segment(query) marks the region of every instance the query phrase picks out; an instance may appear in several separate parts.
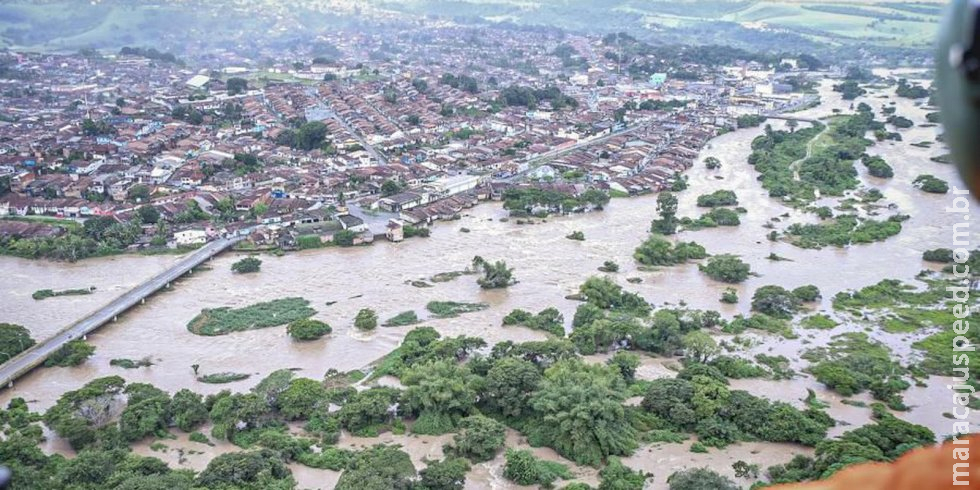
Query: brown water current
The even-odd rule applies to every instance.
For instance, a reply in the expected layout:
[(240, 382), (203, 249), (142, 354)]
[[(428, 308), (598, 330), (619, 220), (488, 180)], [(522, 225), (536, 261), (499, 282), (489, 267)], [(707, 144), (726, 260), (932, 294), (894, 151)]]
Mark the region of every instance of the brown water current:
[[(943, 212), (953, 196), (927, 194), (910, 186), (916, 176), (927, 172), (963, 188), (953, 167), (928, 160), (947, 151), (938, 143), (929, 149), (910, 146), (918, 141), (934, 141), (938, 128), (900, 129), (904, 142), (877, 143), (868, 152), (883, 156), (896, 171), (893, 180), (873, 179), (857, 164), (865, 184), (881, 189), (887, 201), (911, 216), (900, 235), (884, 242), (841, 249), (806, 250), (766, 239), (768, 220), (789, 213), (776, 227), (814, 219), (813, 215), (790, 209), (767, 195), (747, 162), (751, 142), (763, 128), (740, 130), (712, 139), (689, 174), (690, 188), (679, 194), (679, 215), (696, 217), (706, 211), (695, 206), (697, 195), (732, 188), (747, 211), (740, 226), (681, 233), (679, 239), (699, 241), (711, 254), (740, 254), (758, 275), (735, 287), (742, 301), (734, 306), (717, 301), (727, 285), (706, 278), (694, 264), (641, 272), (632, 259), (633, 250), (647, 236), (650, 220), (656, 217), (656, 196), (612, 200), (604, 212), (548, 219), (529, 226), (500, 220), (507, 215), (499, 203), (481, 204), (456, 221), (435, 225), (430, 238), (347, 249), (327, 249), (263, 257), (261, 273), (237, 276), (229, 270), (237, 255), (228, 253), (210, 262), (210, 270), (196, 272), (89, 337), (97, 353), (81, 367), (37, 369), (0, 394), (0, 404), (17, 395), (30, 401), (32, 410), (44, 411), (62, 394), (100, 376), (119, 375), (131, 382), (148, 382), (172, 393), (184, 387), (206, 394), (226, 389), (245, 391), (274, 369), (299, 368), (298, 375), (318, 379), (329, 369), (345, 371), (364, 367), (391, 351), (412, 327), (382, 328), (367, 334), (351, 328), (358, 309), (373, 307), (382, 321), (404, 310), (414, 310), (426, 318), (425, 303), (435, 300), (487, 302), (492, 308), (451, 319), (425, 319), (444, 335), (480, 336), (490, 344), (505, 340), (522, 341), (545, 338), (544, 334), (519, 327), (500, 327), (502, 317), (516, 307), (536, 312), (555, 305), (569, 322), (578, 303), (565, 299), (607, 259), (619, 263), (620, 272), (608, 276), (657, 305), (685, 303), (694, 308), (719, 310), (726, 316), (747, 312), (753, 290), (769, 283), (792, 288), (806, 284), (818, 285), (825, 299), (818, 309), (830, 310), (830, 298), (839, 291), (869, 285), (889, 277), (911, 282), (924, 265), (922, 251), (951, 245), (952, 224), (962, 218)], [(26, 325), (37, 338), (44, 338), (168, 266), (176, 256), (124, 256), (64, 264), (0, 257), (0, 321)], [(314, 317), (332, 324), (334, 332), (318, 342), (293, 342), (281, 327), (208, 338), (190, 334), (185, 325), (204, 308), (237, 307), (288, 296), (304, 296), (318, 312)], [(766, 467), (810, 450), (803, 447), (760, 443), (742, 444), (706, 454), (690, 454), (687, 443), (644, 446), (625, 462), (656, 474), (654, 488), (665, 488), (666, 476), (682, 468), (707, 465), (729, 475), (731, 463), (740, 459)], [(806, 376), (788, 381), (735, 380), (732, 387), (800, 406), (810, 387), (829, 405), (831, 415), (850, 424), (866, 423), (871, 410), (840, 404), (840, 398)], [(475, 255), (508, 262), (519, 282), (506, 290), (484, 291), (470, 275), (422, 289), (409, 284), (441, 272), (463, 270)], [(931, 378), (927, 388), (911, 388), (905, 396), (913, 411), (898, 415), (945, 435), (952, 425), (941, 415), (952, 407), (945, 379)], [(802, 331), (798, 340), (751, 334), (760, 343), (748, 351), (787, 355), (798, 368), (799, 351), (825, 343), (834, 333), (863, 327), (844, 326), (829, 332)], [(223, 443), (213, 447), (188, 442), (182, 433), (166, 452), (153, 452), (146, 443), (136, 450), (179, 464), (181, 447), (186, 468), (202, 469), (212, 456), (235, 449)], [(502, 478), (502, 457), (474, 467), (466, 488), (483, 489), (515, 488)], [(381, 440), (403, 443), (419, 466), (423, 457), (439, 457), (445, 438), (382, 435)], [(895, 100), (898, 114), (923, 124), (927, 111), (908, 99), (876, 98), (888, 88), (858, 99), (876, 108)], [(301, 488), (332, 488), (339, 474), (292, 465)], [(822, 117), (850, 106), (824, 82), (821, 88), (823, 105), (797, 114), (802, 117)], [(203, 384), (195, 380), (192, 364), (199, 364), (201, 373), (230, 371), (253, 374), (249, 380), (223, 385)], [(34, 300), (29, 296), (37, 289), (61, 289), (96, 286), (97, 294)], [(899, 356), (912, 356), (908, 335), (888, 335), (875, 329), (871, 336), (887, 343)], [(111, 358), (153, 358), (153, 367), (128, 370), (108, 366)], [(638, 376), (651, 379), (671, 374), (663, 360), (647, 359)], [(709, 155), (721, 159), (722, 169), (709, 171), (700, 162)], [(379, 441), (345, 437), (340, 446), (359, 446)], [(596, 483), (595, 470), (575, 468), (585, 482)], [(577, 229), (585, 233), (586, 241), (567, 240), (564, 236)], [(55, 437), (45, 450), (69, 452)], [(538, 448), (541, 457), (561, 459), (550, 450)], [(765, 259), (771, 252), (791, 260), (776, 262)], [(631, 276), (644, 279), (640, 284), (626, 283)], [(772, 121), (777, 130), (786, 123)], [(970, 213), (980, 217), (976, 204)]]

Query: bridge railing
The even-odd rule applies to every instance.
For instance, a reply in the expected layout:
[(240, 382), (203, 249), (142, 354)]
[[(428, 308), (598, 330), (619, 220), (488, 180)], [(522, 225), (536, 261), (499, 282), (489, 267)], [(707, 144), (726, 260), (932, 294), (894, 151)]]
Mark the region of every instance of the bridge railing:
[[(110, 321), (118, 315), (130, 309), (168, 284), (207, 260), (226, 250), (245, 238), (240, 237), (224, 238), (210, 242), (175, 264), (165, 271), (146, 280), (78, 320), (61, 329), (45, 340), (21, 352), (0, 365), (0, 388), (8, 386), (11, 382), (35, 368), (46, 360), (57, 349), (50, 349), (53, 341), (59, 348), (68, 342), (92, 332)], [(130, 295), (134, 292), (155, 282), (162, 283), (144, 294)], [(72, 331), (80, 325), (93, 319), (97, 320), (93, 325), (79, 332)], [(14, 368), (13, 372), (5, 374), (4, 369)], [(51, 351), (38, 355), (37, 353), (46, 349)]]

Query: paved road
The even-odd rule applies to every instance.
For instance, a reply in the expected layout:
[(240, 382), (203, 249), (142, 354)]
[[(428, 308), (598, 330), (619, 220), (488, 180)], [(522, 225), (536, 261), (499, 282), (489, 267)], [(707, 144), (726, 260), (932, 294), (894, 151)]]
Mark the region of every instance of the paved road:
[(223, 238), (211, 242), (179, 261), (166, 271), (148, 280), (110, 302), (93, 313), (62, 330), (52, 337), (43, 341), (0, 366), (0, 387), (6, 387), (16, 379), (41, 364), (52, 354), (70, 341), (81, 338), (113, 319), (141, 301), (197, 266), (243, 239), (243, 236), (227, 239)]
[(332, 112), (331, 113), (331, 117), (346, 128), (369, 154), (376, 160), (378, 165), (382, 166), (388, 163), (387, 159), (375, 148), (367, 142), (365, 138), (361, 135), (351, 126), (338, 115)]

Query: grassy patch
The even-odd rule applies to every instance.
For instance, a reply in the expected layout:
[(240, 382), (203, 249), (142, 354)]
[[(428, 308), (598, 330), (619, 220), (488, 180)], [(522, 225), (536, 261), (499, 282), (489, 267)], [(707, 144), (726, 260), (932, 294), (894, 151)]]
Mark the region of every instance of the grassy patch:
[(801, 320), (800, 325), (804, 328), (809, 329), (826, 330), (831, 329), (839, 325), (835, 320), (831, 319), (828, 315), (822, 314), (815, 314), (806, 317)]
[(200, 382), (211, 384), (222, 384), (229, 383), (250, 378), (250, 374), (227, 372), (223, 372), (221, 373), (214, 373), (201, 376), (196, 379)]
[(462, 271), (453, 271), (438, 273), (434, 275), (430, 279), (430, 281), (438, 283), (449, 282), (454, 280), (461, 276), (466, 275), (475, 274), (475, 272), (467, 270)]
[(211, 446), (214, 445), (207, 436), (200, 432), (194, 432), (189, 435), (189, 441), (204, 444)]
[(291, 297), (256, 304), (241, 308), (234, 309), (226, 307), (204, 310), (188, 323), (187, 327), (190, 332), (200, 335), (211, 336), (223, 335), (228, 333), (284, 325), (293, 321), (309, 317), (317, 312), (309, 306), (309, 301), (298, 297)]
[(44, 289), (35, 291), (32, 295), (33, 300), (42, 300), (48, 298), (61, 296), (84, 295), (89, 295), (94, 293), (96, 287), (92, 287), (88, 288), (83, 288), (60, 290)]
[(489, 305), (485, 303), (471, 303), (447, 301), (431, 301), (426, 306), (427, 310), (439, 318), (447, 318), (456, 317), (461, 314), (483, 310), (489, 308)]
[(133, 369), (141, 367), (148, 367), (154, 364), (148, 356), (138, 360), (119, 358), (110, 360), (110, 366), (121, 367), (127, 369)]
[(382, 324), (383, 327), (395, 327), (411, 325), (419, 323), (420, 321), (415, 311), (408, 311), (402, 312), (389, 319)]

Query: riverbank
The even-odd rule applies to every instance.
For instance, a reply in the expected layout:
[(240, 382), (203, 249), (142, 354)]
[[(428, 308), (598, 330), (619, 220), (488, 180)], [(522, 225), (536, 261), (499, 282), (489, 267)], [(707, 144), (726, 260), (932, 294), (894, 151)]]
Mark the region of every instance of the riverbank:
[[(867, 151), (883, 156), (895, 169), (895, 178), (884, 182), (860, 172), (861, 183), (879, 188), (886, 199), (911, 217), (900, 234), (880, 243), (814, 251), (765, 239), (772, 217), (781, 217), (780, 223), (817, 222), (813, 213), (792, 209), (769, 197), (746, 162), (752, 141), (764, 128), (739, 130), (711, 140), (689, 172), (690, 189), (678, 194), (680, 216), (698, 216), (697, 196), (723, 189), (735, 190), (746, 212), (739, 227), (722, 227), (680, 233), (677, 239), (698, 241), (712, 254), (737, 253), (759, 274), (734, 287), (742, 301), (732, 306), (717, 301), (729, 285), (709, 280), (692, 264), (652, 270), (641, 268), (632, 258), (633, 250), (647, 237), (650, 220), (656, 217), (656, 195), (612, 200), (603, 212), (552, 218), (535, 225), (517, 225), (496, 202), (469, 209), (460, 219), (432, 228), (432, 238), (364, 247), (301, 251), (280, 257), (263, 258), (262, 273), (236, 276), (230, 270), (234, 255), (217, 257), (210, 271), (183, 280), (176, 288), (153, 299), (89, 337), (97, 349), (95, 356), (77, 369), (39, 369), (0, 394), (0, 403), (20, 395), (30, 400), (31, 410), (45, 410), (63, 393), (97, 377), (117, 374), (132, 382), (148, 382), (172, 393), (184, 387), (206, 394), (228, 389), (245, 391), (275, 369), (299, 368), (298, 375), (318, 379), (328, 370), (356, 370), (389, 353), (412, 327), (379, 328), (367, 334), (353, 328), (353, 318), (361, 308), (374, 308), (383, 319), (408, 310), (423, 312), (430, 301), (486, 302), (491, 307), (455, 318), (421, 320), (445, 336), (483, 337), (487, 342), (545, 340), (545, 333), (518, 326), (501, 328), (503, 317), (515, 309), (537, 312), (554, 305), (570, 321), (579, 302), (565, 300), (606, 261), (615, 261), (621, 268), (609, 277), (658, 306), (668, 304), (716, 310), (726, 317), (749, 313), (749, 299), (761, 285), (776, 284), (790, 289), (812, 283), (824, 294), (813, 310), (834, 315), (830, 302), (836, 292), (864, 287), (889, 277), (912, 283), (920, 270), (930, 267), (921, 261), (923, 251), (948, 245), (947, 197), (924, 194), (910, 185), (925, 165), (932, 174), (958, 184), (954, 168), (928, 161), (943, 149), (914, 147), (911, 143), (935, 137), (936, 128), (915, 127), (902, 131), (906, 141), (878, 143)], [(75, 264), (48, 264), (0, 257), (0, 265), (14, 280), (4, 284), (3, 309), (36, 334), (78, 318), (79, 312), (105, 302), (106, 290), (117, 291), (166, 266), (176, 258), (122, 256)], [(203, 338), (186, 331), (186, 324), (204, 309), (241, 306), (288, 296), (304, 296), (318, 312), (314, 317), (335, 327), (333, 333), (316, 342), (294, 343), (280, 327)], [(712, 465), (725, 472), (730, 457), (764, 465), (786, 461), (803, 448), (754, 442), (700, 455), (688, 452), (689, 444), (645, 445), (626, 463), (635, 468), (648, 468), (655, 472), (654, 488), (663, 488), (670, 471), (657, 469)], [(732, 383), (740, 389), (800, 406), (810, 387), (831, 406), (830, 415), (853, 425), (834, 428), (835, 434), (869, 421), (871, 409), (848, 405), (809, 376), (784, 381), (750, 380)], [(411, 281), (425, 281), (440, 272), (463, 270), (475, 255), (506, 261), (519, 282), (506, 290), (482, 290), (473, 276), (464, 275), (423, 288), (414, 287)], [(944, 434), (950, 424), (941, 414), (948, 409), (940, 397), (946, 380), (934, 377), (905, 393), (912, 412), (898, 415)], [(828, 343), (834, 334), (865, 326), (844, 326), (837, 330), (805, 331), (795, 340), (752, 332), (744, 334), (753, 344), (746, 354), (764, 353), (798, 359), (803, 350)], [(42, 287), (70, 287), (80, 281), (97, 286), (96, 294), (37, 303), (29, 295)], [(501, 461), (495, 460), (470, 472), (468, 488), (505, 488), (500, 475)], [(252, 374), (250, 379), (222, 385), (199, 384), (190, 366), (196, 364), (206, 373), (229, 372)], [(899, 357), (913, 355), (907, 336), (874, 329), (868, 335), (887, 344)], [(302, 485), (316, 487), (335, 480), (336, 472), (294, 468)], [(850, 104), (825, 87), (820, 91), (825, 104), (807, 116), (818, 117)], [(905, 99), (896, 99), (897, 112), (920, 124), (928, 111)], [(111, 359), (153, 357), (153, 367), (126, 370), (109, 366)], [(201, 447), (202, 454), (186, 455), (186, 467), (202, 468), (220, 450)], [(641, 377), (663, 375), (660, 358), (644, 357)], [(411, 447), (413, 458), (433, 453), (437, 438)], [(429, 439), (385, 434), (381, 438), (408, 444)], [(712, 155), (723, 162), (720, 170), (708, 170), (700, 162)], [(63, 452), (64, 444), (54, 437), (45, 450)], [(580, 230), (587, 240), (567, 240), (565, 236)], [(141, 444), (137, 452), (162, 456)], [(358, 440), (344, 436), (340, 444), (359, 444)], [(176, 466), (178, 455), (168, 451), (165, 456)], [(639, 285), (626, 282), (632, 276), (644, 279)], [(767, 260), (771, 253), (789, 260)], [(872, 102), (882, 91), (867, 95)]]

